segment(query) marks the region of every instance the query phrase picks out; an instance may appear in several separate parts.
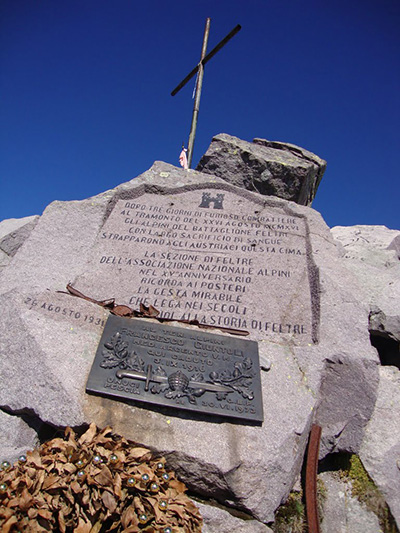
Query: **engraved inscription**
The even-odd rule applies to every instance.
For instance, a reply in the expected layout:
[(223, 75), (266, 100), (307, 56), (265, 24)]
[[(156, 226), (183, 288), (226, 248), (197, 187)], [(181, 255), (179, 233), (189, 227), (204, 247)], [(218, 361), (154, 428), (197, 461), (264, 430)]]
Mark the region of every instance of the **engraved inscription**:
[(266, 338), (289, 341), (295, 344), (315, 343), (313, 308), (310, 284), (310, 256), (305, 218), (276, 207), (263, 207), (248, 199), (231, 192), (214, 189), (208, 191), (198, 190), (167, 195), (143, 194), (137, 198), (117, 201), (97, 240), (87, 270), (75, 283), (79, 290), (98, 298), (115, 297), (118, 302), (137, 309), (141, 303), (159, 308), (162, 317), (183, 320), (197, 320), (210, 325), (248, 330), (253, 339)]
[(67, 321), (71, 324), (90, 329), (104, 328), (105, 324), (104, 313), (100, 309), (89, 305), (85, 302), (77, 300), (67, 296), (57, 294), (50, 297), (42, 295), (26, 296), (23, 301), (29, 310), (33, 310), (45, 316), (58, 321)]

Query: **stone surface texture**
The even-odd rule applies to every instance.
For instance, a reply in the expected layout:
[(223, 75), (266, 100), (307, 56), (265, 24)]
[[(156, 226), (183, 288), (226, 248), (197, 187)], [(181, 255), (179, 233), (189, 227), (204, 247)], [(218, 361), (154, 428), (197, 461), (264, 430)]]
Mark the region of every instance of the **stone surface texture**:
[(395, 366), (385, 366), (380, 368), (380, 379), (377, 400), (373, 414), (366, 428), (366, 432), (359, 454), (364, 466), (384, 497), (399, 528), (400, 528), (400, 433), (399, 425), (400, 415), (400, 372)]
[(400, 231), (388, 229), (384, 226), (361, 226), (344, 227), (340, 226), (332, 228), (331, 232), (335, 240), (339, 244), (344, 261), (345, 266), (354, 274), (358, 281), (358, 290), (360, 295), (366, 302), (370, 309), (369, 327), (372, 333), (400, 342)]
[(221, 508), (196, 502), (196, 504), (200, 511), (203, 518), (203, 533), (272, 533), (273, 530), (267, 526), (255, 520), (244, 520), (233, 515)]
[(320, 458), (324, 457), (329, 453), (345, 452), (358, 453), (361, 445), (365, 427), (372, 415), (376, 400), (376, 393), (379, 380), (378, 368), (374, 362), (369, 360), (353, 361), (351, 357), (338, 354), (331, 359), (327, 360), (322, 379), (320, 392), (321, 400), (317, 410), (316, 421), (323, 429), (320, 446)]
[(295, 202), (301, 205), (311, 205), (326, 167), (326, 162), (314, 154), (295, 145), (291, 144), (255, 138), (251, 143), (226, 134), (219, 134), (214, 137), (207, 151), (201, 159), (196, 169), (201, 172), (217, 176), (237, 186), (266, 195), (278, 197)]
[[(262, 196), (235, 187), (215, 176), (156, 162), (152, 168), (137, 178), (114, 189), (84, 201), (56, 202), (49, 205), (28, 237), (0, 278), (0, 293), (3, 311), (0, 317), (1, 343), (0, 371), (2, 378), (0, 405), (15, 413), (33, 413), (41, 420), (57, 427), (78, 426), (94, 422), (100, 427), (110, 424), (115, 431), (134, 441), (142, 443), (167, 456), (170, 464), (193, 492), (250, 514), (261, 524), (254, 525), (253, 532), (266, 530), (264, 525), (273, 521), (275, 510), (287, 497), (301, 470), (310, 427), (317, 413), (327, 423), (323, 435), (327, 450), (357, 450), (364, 434), (365, 421), (369, 418), (376, 394), (378, 355), (370, 345), (368, 330), (368, 307), (357, 299), (354, 276), (343, 264), (329, 230), (319, 214), (311, 208), (281, 199)], [(265, 210), (272, 209), (305, 218), (309, 251), (315, 264), (313, 294), (316, 342), (298, 343), (271, 337), (259, 340), (260, 357), (268, 371), (262, 371), (264, 423), (260, 426), (205, 420), (185, 414), (164, 414), (161, 409), (151, 409), (86, 394), (85, 386), (108, 312), (99, 306), (65, 293), (66, 284), (82, 278), (93, 266), (90, 262), (91, 253), (101, 237), (102, 228), (117, 198), (129, 198), (133, 191), (167, 195), (184, 186), (186, 190), (222, 190), (227, 194), (245, 194)], [(109, 298), (118, 293), (118, 278), (110, 275), (108, 284), (96, 287), (98, 297)], [(300, 172), (318, 174), (318, 166), (299, 158)], [(351, 390), (346, 395), (334, 374), (337, 366)], [(334, 409), (334, 422), (330, 426), (328, 412)], [(282, 157), (294, 158), (293, 154), (280, 149)], [(253, 144), (259, 150), (272, 150), (267, 147)], [(326, 391), (333, 395), (331, 400), (323, 397)], [(356, 383), (352, 372), (361, 379)], [(309, 193), (303, 192), (305, 204)], [(357, 406), (349, 408), (349, 400)]]
[(38, 439), (36, 431), (28, 425), (18, 416), (11, 416), (0, 410), (0, 425), (1, 429), (0, 444), (0, 462), (5, 461), (13, 463), (17, 460), (20, 455), (24, 455), (29, 450), (31, 450), (38, 445)]
[(0, 221), (0, 275), (3, 268), (9, 264), (12, 258), (31, 232), (37, 223), (39, 218), (38, 214), (33, 216), (26, 217), (19, 219), (9, 219)]
[(359, 500), (351, 495), (351, 485), (341, 480), (333, 474), (328, 472), (324, 472), (318, 476), (322, 481), (324, 485), (326, 493), (326, 499), (324, 502), (322, 512), (321, 533), (384, 533), (381, 528), (377, 516), (358, 501)]

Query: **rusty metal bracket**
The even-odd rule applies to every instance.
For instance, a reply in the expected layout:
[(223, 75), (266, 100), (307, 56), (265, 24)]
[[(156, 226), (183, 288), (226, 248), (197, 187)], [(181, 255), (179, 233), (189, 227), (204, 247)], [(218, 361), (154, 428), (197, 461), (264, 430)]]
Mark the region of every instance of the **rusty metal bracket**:
[(320, 533), (319, 520), (317, 502), (317, 475), (318, 461), (320, 441), (322, 429), (320, 425), (313, 424), (311, 430), (309, 440), (306, 467), (306, 478), (305, 489), (306, 509), (308, 528), (309, 533)]

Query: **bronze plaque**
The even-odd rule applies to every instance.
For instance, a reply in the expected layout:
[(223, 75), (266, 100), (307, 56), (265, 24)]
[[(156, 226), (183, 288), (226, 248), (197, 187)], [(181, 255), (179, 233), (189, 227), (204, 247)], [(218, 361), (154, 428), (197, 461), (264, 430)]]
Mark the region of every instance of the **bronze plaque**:
[(249, 421), (263, 422), (263, 415), (260, 372), (257, 342), (144, 321), (110, 316), (105, 327), (86, 386), (87, 392), (137, 401), (150, 404)]

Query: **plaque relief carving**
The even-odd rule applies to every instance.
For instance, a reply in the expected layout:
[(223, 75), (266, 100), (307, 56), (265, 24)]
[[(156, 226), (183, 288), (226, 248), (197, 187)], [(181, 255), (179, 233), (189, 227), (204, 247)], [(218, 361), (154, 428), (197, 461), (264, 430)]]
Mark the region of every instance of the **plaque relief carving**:
[(108, 319), (87, 384), (87, 391), (104, 395), (220, 416), (262, 422), (262, 409), (261, 386), (257, 342), (168, 326), (112, 316)]

